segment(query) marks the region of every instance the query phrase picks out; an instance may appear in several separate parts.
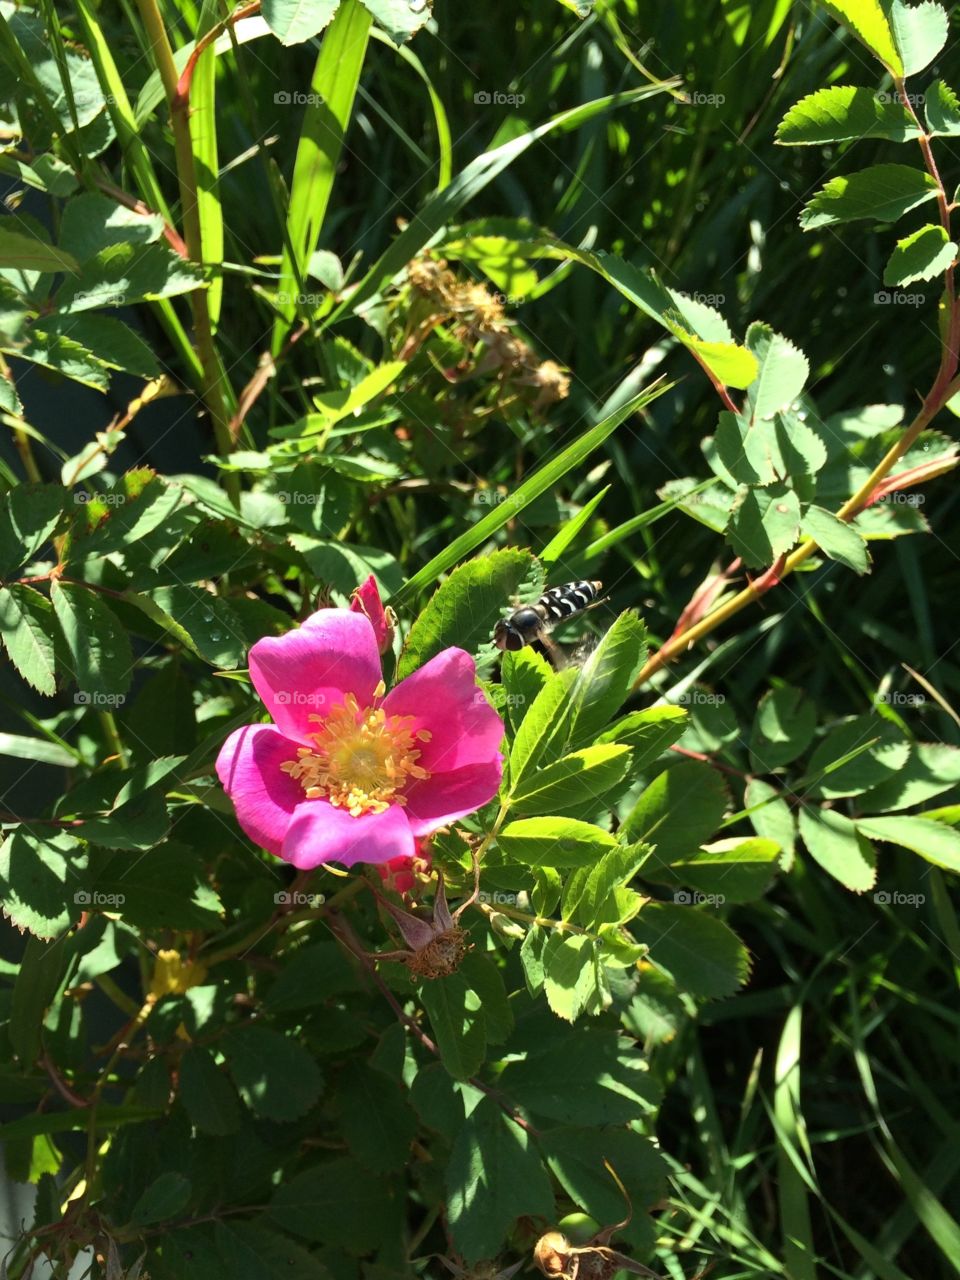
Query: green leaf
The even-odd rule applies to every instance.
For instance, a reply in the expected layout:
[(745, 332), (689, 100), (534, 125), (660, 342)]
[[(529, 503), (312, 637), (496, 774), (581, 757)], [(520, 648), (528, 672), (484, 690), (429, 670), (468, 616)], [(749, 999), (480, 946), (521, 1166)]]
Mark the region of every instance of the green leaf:
[(876, 882), (876, 858), (870, 842), (859, 833), (853, 821), (835, 810), (805, 807), (799, 812), (799, 834), (809, 853), (820, 866), (847, 888), (858, 893), (873, 887)]
[(638, 942), (644, 943), (650, 948), (650, 960), (671, 975), (681, 989), (700, 998), (720, 998), (733, 994), (747, 979), (750, 967), (749, 952), (734, 932), (717, 917), (690, 906), (651, 902), (646, 905), (631, 926), (631, 932)]
[(0, 268), (46, 273), (79, 272), (79, 264), (71, 254), (30, 235), (0, 227)]
[(809, 201), (801, 214), (800, 225), (804, 231), (860, 219), (892, 223), (917, 206), (937, 197), (937, 187), (933, 178), (923, 170), (904, 165), (882, 164), (850, 175), (834, 177)]
[(386, 1239), (395, 1241), (401, 1233), (397, 1219), (397, 1206), (403, 1201), (381, 1181), (352, 1158), (337, 1158), (311, 1167), (281, 1182), (272, 1199), (268, 1214), (280, 1227), (327, 1249), (340, 1247), (358, 1255), (372, 1252)]
[(541, 954), (544, 979), (544, 992), (550, 1009), (559, 1017), (572, 1023), (587, 1008), (598, 1011), (600, 987), (599, 960), (595, 940), (583, 935), (566, 936), (555, 931), (549, 934)]
[(467, 562), (455, 569), (430, 599), (408, 634), (399, 659), (396, 679), (402, 680), (447, 646), (455, 645), (471, 653), (491, 638), (495, 622), (530, 573), (533, 562), (530, 553), (515, 549), (496, 550), (484, 558)]
[(4, 755), (67, 768), (75, 768), (79, 762), (77, 756), (56, 742), (41, 738), (0, 732), (0, 755)]
[(85, 875), (87, 859), (79, 842), (69, 833), (55, 831), (41, 837), (21, 827), (9, 834), (0, 849), (0, 894), (4, 914), (18, 928), (41, 938), (56, 938), (79, 919), (86, 888)]
[(901, 809), (918, 805), (956, 786), (960, 781), (960, 749), (940, 743), (911, 744), (909, 758), (891, 778), (865, 793), (858, 806), (869, 813)]
[(69, 949), (58, 942), (44, 941), (36, 937), (28, 937), (13, 989), (9, 1015), (9, 1039), (13, 1049), (24, 1068), (31, 1068), (40, 1052), (43, 1021), (47, 1009), (55, 997), (72, 956)]
[[(0, 1126), (0, 1141), (9, 1142), (25, 1137), (32, 1137), (42, 1134), (66, 1133), (76, 1130), (88, 1130), (90, 1123), (89, 1109), (84, 1108), (73, 1108), (67, 1111), (28, 1115)], [(97, 1107), (96, 1118), (96, 1127), (103, 1130), (118, 1129), (128, 1125), (156, 1119), (160, 1113), (157, 1109), (125, 1105), (114, 1106), (103, 1104)]]
[(819, 744), (808, 761), (807, 776), (814, 781), (822, 771), (824, 776), (813, 783), (813, 794), (828, 799), (860, 794), (894, 777), (906, 765), (911, 748), (894, 726), (874, 714), (848, 719), (835, 726)]
[[(257, 1221), (244, 1222), (233, 1218), (229, 1224), (219, 1220), (215, 1226), (215, 1238), (224, 1273), (234, 1280), (292, 1280), (330, 1280), (331, 1273), (318, 1256), (279, 1233), (267, 1230)], [(178, 1268), (176, 1280), (184, 1280), (182, 1268)]]
[(929, 281), (943, 272), (953, 263), (958, 251), (957, 244), (949, 240), (943, 226), (928, 224), (899, 241), (884, 270), (883, 281), (888, 286), (905, 286), (918, 281)]
[(777, 789), (758, 779), (751, 779), (747, 787), (744, 800), (745, 809), (755, 809), (749, 816), (749, 820), (758, 836), (775, 841), (782, 851), (781, 864), (785, 870), (789, 870), (792, 864), (795, 849), (796, 821), (789, 805)]
[(782, 684), (764, 694), (759, 704), (753, 725), (750, 742), (751, 769), (756, 772), (769, 772), (793, 761), (808, 748), (816, 729), (817, 717), (816, 705), (801, 690), (789, 685)]
[(200, 1133), (216, 1136), (224, 1136), (237, 1132), (240, 1127), (240, 1111), (237, 1095), (224, 1071), (219, 1068), (208, 1050), (199, 1046), (191, 1046), (180, 1060), (179, 1077), (179, 1097), (193, 1124)]
[(727, 537), (736, 554), (751, 568), (767, 567), (793, 547), (798, 539), (801, 521), (800, 503), (796, 492), (781, 484), (762, 489), (742, 487), (734, 499), (726, 532)]
[(894, 93), (880, 94), (868, 88), (836, 85), (819, 90), (803, 98), (788, 111), (777, 129), (776, 141), (784, 145), (809, 145), (858, 140), (869, 137), (883, 138), (898, 142), (905, 142), (918, 137), (920, 130)]
[(856, 819), (856, 830), (866, 837), (895, 844), (914, 852), (935, 865), (954, 871), (960, 871), (960, 832), (922, 815), (888, 816), (861, 818)]
[(656, 847), (651, 862), (665, 865), (692, 852), (716, 833), (728, 803), (727, 793), (718, 773), (707, 765), (693, 761), (684, 761), (664, 769), (644, 791), (621, 827), (620, 839), (636, 842), (643, 841)]
[(543, 1134), (540, 1144), (548, 1166), (574, 1204), (600, 1223), (618, 1222), (625, 1214), (622, 1194), (605, 1168), (605, 1162), (610, 1164), (629, 1191), (635, 1213), (656, 1204), (665, 1192), (669, 1166), (651, 1140), (629, 1129), (560, 1128)]
[(78, 275), (70, 278), (57, 292), (56, 301), (59, 312), (70, 314), (112, 306), (129, 306), (135, 303), (178, 295), (203, 286), (203, 277), (197, 265), (177, 255), (163, 242), (151, 244), (125, 242), (108, 245), (83, 264)]
[(558, 1023), (556, 1037), (552, 1042), (543, 1036), (537, 1037), (537, 1047), (523, 1059), (508, 1062), (498, 1081), (507, 1097), (536, 1115), (571, 1125), (625, 1125), (652, 1114), (659, 1099), (659, 1087), (651, 1076), (644, 1055), (627, 1045), (615, 1032), (588, 1025), (573, 1035)]
[(339, 944), (330, 941), (314, 943), (285, 957), (285, 964), (267, 993), (263, 1006), (271, 1014), (283, 1014), (314, 1008), (332, 996), (361, 989), (362, 984), (355, 968)]
[(33, 588), (20, 584), (14, 584), (8, 587), (0, 587), (0, 636), (12, 663), (25, 681), (43, 695), (52, 696), (56, 691), (55, 647), (54, 637), (57, 626), (52, 605), (46, 598)]
[(602, 828), (571, 818), (535, 817), (516, 820), (506, 825), (497, 836), (497, 844), (507, 858), (529, 866), (574, 868), (591, 864), (604, 853), (617, 847), (617, 840)]
[(514, 1019), (502, 972), (491, 957), (474, 950), (466, 955), (461, 963), (460, 971), (469, 986), (481, 1000), (487, 1039), (489, 1044), (501, 1044), (507, 1040), (514, 1026)]
[(554, 1199), (548, 1176), (528, 1133), (508, 1118), (492, 1098), (484, 1097), (465, 1120), (451, 1151), (446, 1173), (447, 1221), (453, 1244), (469, 1265), (490, 1255), (492, 1242), (503, 1240), (519, 1217), (532, 1216), (551, 1221), (554, 1213)]
[(83, 312), (77, 315), (52, 316), (43, 318), (46, 332), (52, 336), (63, 336), (79, 344), (104, 366), (147, 378), (157, 378), (161, 372), (160, 365), (147, 343), (133, 330), (116, 318)]
[(485, 1058), (486, 1034), (481, 1000), (468, 985), (465, 978), (458, 972), (447, 976), (424, 982), (420, 991), (420, 999), (428, 1015), (443, 1064), (454, 1079), (465, 1080), (476, 1074)]
[(893, 30), (884, 7), (883, 0), (821, 0), (822, 5), (838, 20), (846, 25), (861, 41), (888, 69), (895, 76), (902, 76), (904, 72), (901, 58), (896, 46)]
[(628, 713), (597, 738), (598, 743), (615, 742), (630, 746), (633, 750), (632, 769), (635, 774), (639, 774), (650, 764), (657, 760), (687, 730), (689, 714), (685, 708), (668, 705), (652, 707)]
[(809, 374), (809, 364), (804, 354), (791, 342), (765, 324), (755, 322), (749, 326), (746, 337), (747, 346), (756, 358), (758, 367), (756, 377), (748, 390), (753, 419), (768, 419), (779, 410), (789, 407), (803, 389)]
[[(124, 850), (151, 850), (165, 837), (170, 827), (170, 821), (163, 795), (157, 788), (139, 795), (124, 803), (119, 803), (108, 813), (87, 818), (77, 830), (84, 839), (105, 848)], [(192, 905), (188, 898), (184, 903), (184, 916)], [(204, 915), (204, 922), (208, 925), (212, 923), (209, 915)], [(158, 894), (158, 903), (163, 903), (165, 894)], [(165, 905), (171, 905), (167, 896)]]
[(567, 714), (567, 744), (576, 747), (591, 742), (606, 725), (630, 694), (636, 677), (646, 661), (647, 651), (645, 626), (636, 613), (628, 611), (618, 617), (579, 670), (570, 692)]
[(642, 842), (605, 850), (593, 865), (586, 865), (578, 869), (569, 877), (563, 894), (562, 917), (564, 921), (573, 921), (594, 931), (604, 924), (618, 924), (635, 915), (640, 906), (639, 896), (630, 892), (625, 896), (623, 892), (639, 868), (648, 860), (652, 848)]
[[(730, 483), (771, 485), (787, 477), (815, 475), (827, 462), (826, 446), (818, 433), (797, 415), (782, 411), (767, 421), (754, 419), (751, 423), (728, 411), (721, 411), (714, 440), (717, 458), (729, 474)], [(717, 469), (715, 460), (710, 459), (713, 467)]]
[(773, 839), (732, 837), (713, 842), (695, 853), (672, 863), (669, 869), (672, 878), (721, 904), (750, 902), (764, 895), (777, 872), (781, 846)]
[(942, 136), (960, 136), (960, 103), (954, 90), (941, 80), (937, 80), (930, 85), (925, 94), (925, 116), (929, 132), (933, 135)]
[(81, 585), (62, 583), (55, 580), (51, 583), (51, 598), (57, 618), (63, 631), (73, 666), (73, 675), (81, 692), (91, 699), (122, 699), (130, 685), (133, 667), (133, 658), (128, 634), (115, 615), (102, 601), (95, 591)]
[(505, 694), (505, 709), (502, 703), (497, 703), (498, 709), (504, 710), (512, 732), (515, 737), (529, 709), (554, 673), (550, 663), (529, 645), (519, 650), (504, 652), (501, 664), (501, 687)]
[(399, 45), (408, 39), (418, 31), (430, 20), (431, 12), (429, 4), (416, 0), (363, 0), (364, 5), (373, 16), (379, 27), (383, 29), (394, 43)]
[(624, 779), (630, 766), (631, 748), (618, 744), (605, 744), (576, 751), (526, 777), (523, 786), (512, 793), (510, 804), (518, 813), (565, 812), (601, 805), (605, 795)]
[[(196, 177), (197, 212), (203, 256), (207, 262), (221, 264), (224, 257), (224, 219), (219, 186), (220, 161), (218, 148), (216, 103), (217, 55), (216, 48), (208, 46), (194, 64), (190, 93), (189, 127)], [(215, 269), (209, 283), (207, 302), (212, 329), (216, 331), (221, 313), (223, 289), (223, 272)], [(195, 29), (198, 38), (209, 35), (217, 20), (213, 7), (209, 5), (201, 9)]]
[(234, 668), (244, 663), (247, 647), (247, 640), (237, 614), (226, 599), (191, 585), (181, 584), (175, 586), (158, 588), (153, 593), (154, 602), (180, 627), (189, 634), (192, 644), (206, 661), (219, 668)]
[(896, 47), (903, 65), (903, 76), (909, 77), (922, 71), (933, 62), (946, 43), (949, 32), (949, 21), (947, 11), (934, 0), (923, 0), (919, 3), (908, 5), (901, 0), (893, 0), (889, 6), (888, 15)]
[(50, 539), (58, 525), (64, 509), (66, 494), (60, 485), (21, 484), (0, 498), (0, 576), (12, 577), (16, 570), (33, 558)]
[(169, 1220), (180, 1215), (189, 1202), (192, 1194), (192, 1186), (189, 1180), (181, 1173), (170, 1171), (160, 1174), (143, 1192), (131, 1211), (130, 1222), (137, 1226), (146, 1226), (153, 1223)]
[(833, 513), (819, 506), (811, 505), (804, 514), (801, 525), (802, 535), (813, 539), (824, 553), (831, 559), (839, 561), (859, 574), (869, 572), (871, 558), (864, 538), (847, 522), (840, 519)]
[(64, 207), (60, 235), (60, 244), (83, 264), (111, 245), (127, 243), (134, 244), (150, 244), (159, 240), (163, 231), (163, 219), (158, 213), (146, 214), (131, 210), (104, 195), (94, 192), (85, 192), (69, 200)]
[(17, 348), (16, 354), (20, 358), (53, 370), (66, 377), (104, 393), (108, 388), (111, 380), (100, 362), (82, 345), (70, 338), (57, 334), (48, 334), (43, 328), (42, 323), (31, 326), (27, 341)]
[(366, 1167), (375, 1171), (402, 1170), (410, 1161), (410, 1145), (417, 1133), (417, 1120), (407, 1102), (404, 1089), (396, 1079), (361, 1062), (354, 1062), (338, 1082), (336, 1095), (339, 1112), (339, 1126), (351, 1154)]
[(247, 1024), (229, 1030), (222, 1040), (221, 1045), (231, 1075), (243, 1100), (256, 1115), (264, 1119), (287, 1122), (298, 1119), (313, 1107), (321, 1093), (323, 1085), (322, 1077), (313, 1057), (303, 1045), (276, 1031), (263, 1026)]
[[(223, 908), (217, 893), (206, 881), (203, 862), (190, 846), (173, 842), (159, 844), (155, 840), (146, 842), (146, 852), (135, 860), (116, 855), (97, 868), (92, 887), (94, 892), (119, 898), (119, 905), (114, 908), (125, 920), (139, 928), (206, 929), (215, 927), (223, 917)], [(97, 837), (88, 824), (80, 829), (83, 836), (97, 843)], [(120, 816), (134, 801), (114, 809), (114, 821), (122, 822)], [(127, 832), (128, 841), (136, 838), (136, 833)]]
[(562, 729), (565, 724), (566, 708), (570, 690), (576, 678), (576, 669), (569, 668), (559, 673), (552, 673), (531, 704), (517, 732), (511, 752), (509, 773), (511, 784), (518, 788), (541, 762), (549, 762), (556, 759), (562, 749)]
[(624, 1028), (647, 1045), (660, 1045), (670, 1043), (686, 1024), (687, 1018), (684, 1003), (671, 979), (647, 963), (639, 969), (634, 995), (622, 1017)]

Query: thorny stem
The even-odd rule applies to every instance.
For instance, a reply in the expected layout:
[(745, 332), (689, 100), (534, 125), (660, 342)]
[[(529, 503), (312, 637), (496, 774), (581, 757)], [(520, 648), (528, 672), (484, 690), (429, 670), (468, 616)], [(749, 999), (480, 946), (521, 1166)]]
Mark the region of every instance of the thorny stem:
[[(376, 969), (375, 962), (378, 957), (368, 954), (343, 916), (332, 914), (327, 919), (328, 926), (334, 935), (362, 966), (389, 1005), (400, 1022), (412, 1032), (427, 1051), (440, 1059), (441, 1054), (438, 1046), (413, 1017), (406, 1013), (393, 993)], [(517, 1112), (497, 1090), (475, 1077), (470, 1077), (466, 1082), (493, 1099), (513, 1122), (535, 1137), (539, 1136), (537, 1130)]]
[(90, 1111), (87, 1129), (86, 1190), (88, 1198), (92, 1190), (96, 1169), (96, 1158), (97, 1152), (96, 1129), (97, 1110), (102, 1094), (111, 1074), (122, 1055), (146, 1022), (156, 1002), (149, 997), (141, 1007), (120, 1036), (113, 1053), (100, 1074), (90, 1100)]
[[(955, 289), (955, 264), (951, 263), (944, 272), (944, 288), (949, 318), (946, 339), (942, 342), (939, 367), (933, 383), (914, 419), (880, 461), (867, 479), (836, 513), (839, 519), (849, 522), (867, 506), (879, 486), (947, 402), (960, 391), (960, 378), (957, 373), (960, 356), (960, 308)], [(633, 688), (638, 689), (670, 661), (755, 601), (808, 560), (820, 548), (814, 539), (806, 539), (777, 566), (774, 580), (771, 571), (752, 583), (693, 625), (675, 633), (647, 662), (636, 678)], [(951, 206), (930, 145), (930, 137), (923, 128), (900, 79), (895, 81), (899, 99), (920, 129), (919, 143), (928, 172), (936, 184), (942, 226), (951, 239)], [(710, 375), (725, 405), (736, 410), (724, 388)]]
[[(179, 92), (179, 79), (168, 35), (156, 0), (137, 0), (163, 86), (171, 116), (185, 241), (190, 260), (203, 265), (203, 251), (194, 156), (189, 123), (189, 99)], [(191, 293), (196, 343), (202, 370), (203, 399), (211, 416), (218, 452), (225, 458), (232, 450), (221, 367), (215, 349), (206, 287), (202, 286)], [(239, 506), (239, 475), (226, 473), (225, 484), (235, 506)]]

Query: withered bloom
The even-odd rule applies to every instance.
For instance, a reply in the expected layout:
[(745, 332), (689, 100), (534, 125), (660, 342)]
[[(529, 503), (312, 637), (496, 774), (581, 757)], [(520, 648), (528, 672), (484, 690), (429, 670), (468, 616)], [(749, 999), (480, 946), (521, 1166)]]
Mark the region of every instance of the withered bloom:
[(467, 933), (459, 925), (460, 916), (477, 898), (479, 877), (477, 868), (475, 872), (475, 884), (472, 894), (451, 913), (448, 906), (442, 873), (438, 873), (437, 887), (431, 919), (426, 919), (403, 909), (384, 899), (379, 899), (396, 922), (408, 949), (377, 953), (375, 959), (396, 961), (406, 964), (413, 975), (426, 979), (433, 979), (450, 975), (458, 970), (470, 946)]

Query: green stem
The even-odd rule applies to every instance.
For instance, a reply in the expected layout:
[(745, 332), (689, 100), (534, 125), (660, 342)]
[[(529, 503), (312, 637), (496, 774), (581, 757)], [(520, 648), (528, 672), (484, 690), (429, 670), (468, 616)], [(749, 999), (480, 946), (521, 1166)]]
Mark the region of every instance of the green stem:
[[(189, 121), (189, 98), (181, 95), (178, 86), (179, 79), (170, 42), (156, 0), (137, 0), (163, 86), (170, 112), (181, 204), (184, 238), (190, 258), (202, 266), (203, 251), (193, 147)], [(211, 416), (218, 453), (225, 458), (232, 450), (227, 403), (227, 383), (214, 343), (206, 286), (193, 290), (191, 295), (196, 343), (202, 371), (202, 397)], [(225, 485), (235, 506), (239, 507), (239, 473), (230, 472), (225, 475)]]
[(121, 739), (115, 717), (112, 711), (106, 710), (100, 710), (98, 715), (109, 746), (123, 768), (127, 767), (129, 762), (126, 750)]
[(85, 1194), (89, 1203), (92, 1194), (96, 1172), (97, 1145), (96, 1140), (96, 1118), (98, 1106), (111, 1074), (125, 1051), (146, 1022), (155, 1004), (154, 997), (149, 997), (140, 1008), (125, 1029), (108, 1061), (99, 1076), (91, 1098), (90, 1109), (87, 1129), (86, 1180)]

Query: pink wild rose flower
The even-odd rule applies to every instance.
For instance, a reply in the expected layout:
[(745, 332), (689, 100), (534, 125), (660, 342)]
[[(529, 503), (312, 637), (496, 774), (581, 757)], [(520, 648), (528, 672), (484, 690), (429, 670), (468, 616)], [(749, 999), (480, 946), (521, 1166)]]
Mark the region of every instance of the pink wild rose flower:
[(476, 684), (474, 660), (463, 650), (448, 647), (386, 694), (382, 676), (377, 630), (365, 611), (323, 608), (286, 635), (261, 639), (250, 649), (249, 668), (253, 684), (275, 724), (251, 724), (230, 734), (220, 751), (216, 771), (233, 804), (241, 827), (253, 841), (302, 870), (327, 862), (381, 864), (415, 855), (418, 840), (475, 811), (496, 794), (501, 779), (503, 723)]

